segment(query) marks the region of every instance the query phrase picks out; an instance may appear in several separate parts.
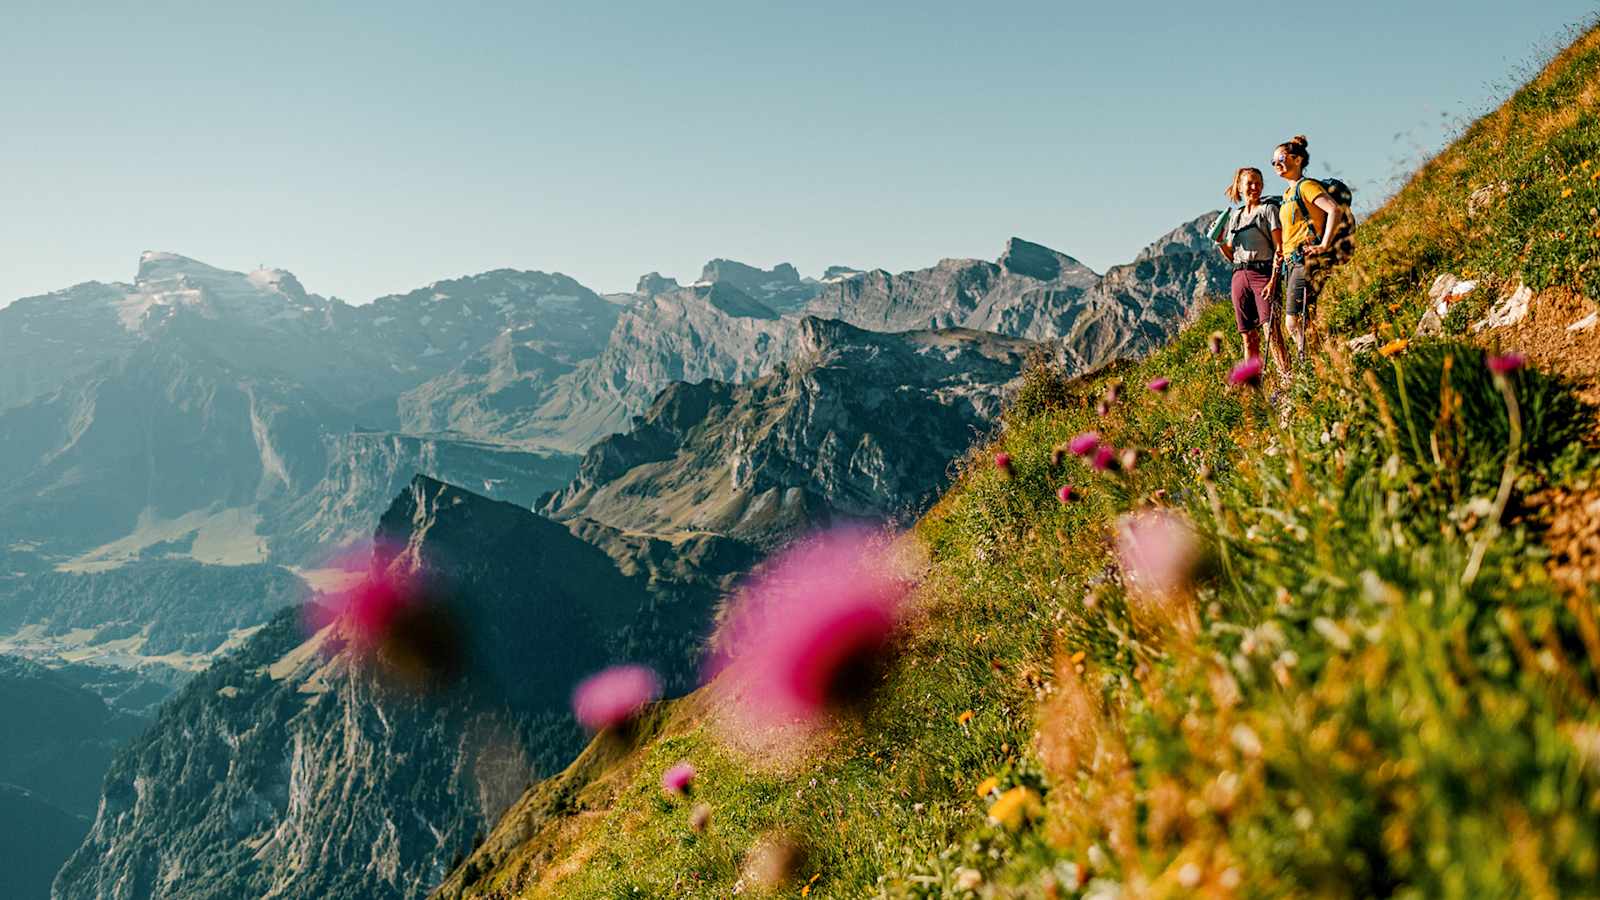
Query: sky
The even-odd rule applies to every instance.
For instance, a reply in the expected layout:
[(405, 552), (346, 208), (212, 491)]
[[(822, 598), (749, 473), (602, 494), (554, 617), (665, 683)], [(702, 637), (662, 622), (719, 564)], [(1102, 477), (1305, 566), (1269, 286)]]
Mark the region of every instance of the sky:
[(413, 4), (401, 1), (329, 3), (0, 3), (0, 303), (90, 280), (132, 281), (141, 250), (171, 250), (226, 269), (287, 268), (311, 291), (356, 302), (498, 267), (564, 272), (598, 291), (626, 291), (648, 270), (690, 281), (717, 256), (768, 267), (787, 260), (810, 276), (833, 264), (903, 271), (950, 257), (996, 258), (1013, 234), (1054, 247), (1103, 272), (1175, 226), (1223, 203), (1221, 192), (1238, 165), (1266, 166), (1274, 145), (1299, 132), (1311, 137), (1312, 173), (1344, 177), (1367, 209), (1469, 119), (1490, 110), (1597, 11), (1595, 2), (1351, 1), (1319, 11), (1305, 4), (1015, 2), (1004, 6), (943, 2)]

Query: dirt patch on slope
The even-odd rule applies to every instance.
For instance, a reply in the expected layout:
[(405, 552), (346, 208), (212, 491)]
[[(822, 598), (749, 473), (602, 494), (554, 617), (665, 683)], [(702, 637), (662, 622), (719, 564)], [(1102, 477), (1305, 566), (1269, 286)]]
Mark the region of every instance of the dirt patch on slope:
[(1531, 305), (1527, 316), (1513, 325), (1486, 330), (1477, 339), (1485, 349), (1522, 352), (1535, 367), (1571, 379), (1578, 387), (1578, 395), (1585, 403), (1600, 406), (1600, 316), (1585, 328), (1569, 330), (1597, 313), (1597, 304), (1565, 288), (1541, 293)]
[(1531, 494), (1527, 499), (1530, 507), (1539, 510), (1538, 519), (1545, 530), (1541, 538), (1552, 553), (1547, 566), (1551, 578), (1564, 590), (1585, 597), (1593, 584), (1600, 584), (1600, 487), (1592, 486), (1582, 490), (1550, 489)]
[[(1539, 294), (1525, 319), (1507, 327), (1487, 330), (1477, 339), (1486, 349), (1523, 353), (1535, 368), (1572, 380), (1578, 397), (1591, 406), (1600, 407), (1600, 321), (1595, 303), (1566, 288)], [(1600, 583), (1600, 487), (1591, 484), (1576, 488), (1550, 488), (1530, 494), (1526, 501), (1542, 531), (1541, 540), (1552, 553), (1547, 568), (1553, 581), (1570, 594), (1586, 598), (1591, 585)], [(1600, 420), (1591, 420), (1588, 430), (1590, 443), (1600, 443)], [(1587, 322), (1587, 327), (1572, 329)]]

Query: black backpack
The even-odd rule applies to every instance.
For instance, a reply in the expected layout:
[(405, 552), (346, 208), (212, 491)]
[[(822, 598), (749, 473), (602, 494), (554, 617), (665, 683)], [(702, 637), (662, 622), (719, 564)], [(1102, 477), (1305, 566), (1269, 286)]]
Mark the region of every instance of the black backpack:
[(1353, 190), (1340, 179), (1312, 179), (1303, 177), (1295, 183), (1292, 193), (1292, 198), (1309, 227), (1313, 240), (1320, 242), (1323, 238), (1318, 232), (1307, 206), (1301, 196), (1301, 186), (1308, 180), (1317, 182), (1340, 209), (1338, 227), (1330, 243), (1330, 252), (1319, 257), (1328, 264), (1337, 264), (1348, 261), (1355, 253), (1353, 202)]

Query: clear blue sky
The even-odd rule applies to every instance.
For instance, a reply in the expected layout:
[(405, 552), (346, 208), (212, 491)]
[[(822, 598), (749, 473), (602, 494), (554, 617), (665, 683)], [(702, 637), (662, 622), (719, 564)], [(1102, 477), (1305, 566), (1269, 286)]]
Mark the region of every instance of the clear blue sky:
[(1370, 200), (1442, 140), (1456, 119), (1485, 111), (1596, 6), (1578, 0), (1419, 2), (1358, 0), (1317, 10), (1314, 4), (1016, 2), (996, 11), (965, 3), (720, 3), (450, 4), (224, 4), (3, 4), (0, 34), (0, 303), (88, 280), (131, 280), (141, 249), (173, 250), (229, 269), (273, 265), (294, 271), (310, 290), (356, 301), (498, 266), (562, 271), (599, 290), (623, 290), (652, 268), (688, 281), (715, 255), (766, 265), (789, 260), (809, 275), (832, 263), (906, 270), (949, 256), (994, 257), (1013, 233), (1054, 246), (1103, 271), (1185, 218), (1221, 204), (1220, 191), (1236, 164), (1265, 164), (1273, 144), (1298, 131), (1310, 135), (1315, 171), (1342, 175)]

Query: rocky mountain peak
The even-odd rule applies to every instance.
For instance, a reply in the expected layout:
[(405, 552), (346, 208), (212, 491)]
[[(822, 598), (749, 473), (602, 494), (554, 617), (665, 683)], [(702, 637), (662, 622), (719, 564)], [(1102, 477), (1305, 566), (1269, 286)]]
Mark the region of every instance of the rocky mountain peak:
[(761, 303), (781, 312), (793, 311), (814, 297), (821, 287), (817, 281), (802, 279), (795, 267), (788, 263), (781, 263), (767, 270), (736, 261), (718, 258), (709, 261), (703, 268), (696, 286), (719, 284), (735, 288)]
[(212, 280), (229, 276), (238, 277), (239, 273), (219, 269), (194, 259), (176, 253), (159, 251), (143, 251), (134, 283), (141, 285), (184, 277)]
[(735, 284), (773, 282), (798, 283), (801, 279), (797, 270), (790, 263), (780, 263), (768, 271), (737, 261), (718, 258), (707, 262), (704, 266), (699, 280), (703, 282), (727, 281)]
[(1135, 263), (1158, 257), (1189, 253), (1216, 255), (1214, 244), (1205, 233), (1221, 211), (1213, 210), (1184, 223), (1151, 243), (1135, 257)]
[(826, 282), (833, 282), (864, 274), (865, 270), (850, 266), (834, 265), (825, 268), (821, 281)]
[(1008, 273), (1045, 281), (1053, 281), (1060, 277), (1064, 270), (1085, 269), (1077, 260), (1042, 245), (1013, 236), (1008, 241), (1004, 252), (997, 262)]
[(650, 296), (679, 289), (680, 285), (676, 279), (664, 276), (658, 272), (652, 271), (640, 277), (635, 289), (635, 293), (642, 296)]

